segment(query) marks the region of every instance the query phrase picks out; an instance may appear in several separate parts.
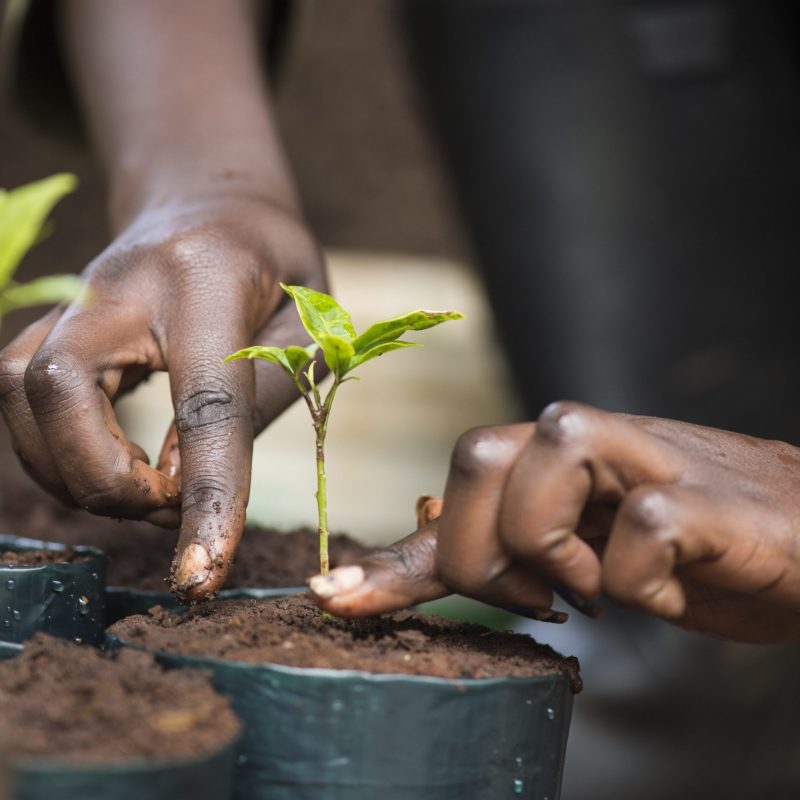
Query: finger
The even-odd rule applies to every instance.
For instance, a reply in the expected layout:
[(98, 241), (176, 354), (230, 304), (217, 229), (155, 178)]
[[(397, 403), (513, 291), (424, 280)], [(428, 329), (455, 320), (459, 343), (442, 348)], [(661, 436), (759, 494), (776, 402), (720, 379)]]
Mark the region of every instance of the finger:
[(635, 489), (626, 496), (618, 511), (611, 535), (603, 557), (602, 572), (603, 589), (613, 599), (652, 614), (668, 618), (679, 618), (686, 612), (686, 596), (680, 580), (675, 571), (680, 566), (700, 561), (707, 562), (719, 559), (725, 554), (726, 543), (730, 541), (730, 528), (724, 510), (697, 490), (675, 485), (659, 486), (650, 485)]
[[(585, 615), (595, 618), (601, 615), (602, 609), (598, 606), (586, 600), (562, 585), (557, 584), (552, 587), (566, 602)], [(426, 495), (418, 498), (416, 506), (416, 510), (419, 526), (441, 516), (443, 505), (443, 498)], [(525, 614), (518, 610), (517, 613)], [(556, 621), (552, 619), (547, 621)]]
[(180, 450), (180, 473), (182, 496), (181, 532), (171, 574), (172, 589), (183, 601), (194, 601), (210, 597), (219, 589), (230, 567), (243, 530), (250, 485), (253, 435), (254, 376), (252, 362), (238, 361), (223, 365), (224, 357), (250, 344), (254, 330), (277, 305), (277, 294), (255, 291), (249, 281), (230, 282), (229, 274), (259, 273), (257, 265), (249, 263), (250, 255), (235, 256), (225, 251), (220, 256), (229, 269), (201, 271), (207, 280), (199, 286), (197, 269), (187, 274), (190, 282), (181, 293), (187, 299), (177, 316), (169, 321), (164, 346), (169, 369), (175, 421)]
[(24, 380), (26, 396), (36, 423), (58, 474), (75, 502), (92, 513), (136, 519), (162, 518), (169, 508), (177, 503), (179, 491), (176, 485), (165, 476), (148, 466), (141, 449), (127, 440), (115, 417), (107, 391), (119, 384), (121, 372), (133, 361), (147, 358), (133, 350), (117, 350), (116, 343), (135, 341), (133, 320), (118, 320), (111, 334), (106, 327), (107, 318), (97, 312), (72, 307), (58, 320), (28, 365)]
[[(280, 367), (261, 360), (253, 361), (255, 376), (255, 400), (252, 419), (254, 432), (256, 436), (299, 398), (295, 385)], [(311, 341), (301, 322), (293, 304), (284, 304), (271, 318), (269, 322), (245, 346), (252, 344), (283, 347), (294, 345), (307, 346)], [(173, 424), (165, 438), (158, 461), (158, 469), (180, 482), (181, 462), (177, 428)], [(318, 359), (316, 366), (316, 376), (319, 381), (327, 370), (324, 360)]]
[[(401, 541), (362, 560), (359, 564), (335, 569), (326, 575), (318, 575), (310, 580), (310, 592), (322, 609), (341, 617), (354, 617), (380, 614), (439, 599), (449, 594), (449, 590), (436, 576), (436, 522), (431, 522)], [(534, 620), (555, 623), (564, 623), (569, 615), (548, 609), (510, 605), (502, 609)]]
[(498, 527), (500, 509), (507, 479), (516, 460), (532, 433), (533, 426), (529, 424), (492, 428), (477, 428), (461, 436), (454, 449), (438, 526), (437, 570), (440, 578), (450, 590), (501, 607), (520, 607), (549, 609), (552, 603), (552, 591), (528, 570), (515, 563), (500, 541)]
[(592, 503), (617, 504), (629, 487), (654, 481), (669, 482), (677, 473), (677, 461), (666, 443), (639, 430), (636, 426), (589, 407), (568, 403), (550, 405), (540, 416), (533, 436), (516, 461), (509, 476), (499, 516), (502, 544), (514, 557), (584, 598), (595, 598), (600, 591), (601, 575), (600, 563), (593, 549), (577, 533), (582, 517)]
[(64, 309), (53, 309), (48, 314), (25, 329), (0, 353), (0, 410), (11, 435), (12, 445), (26, 472), (46, 490), (68, 503), (73, 502), (42, 438), (25, 392), (24, 378), (28, 365), (62, 313)]
[(450, 593), (438, 578), (436, 572), (436, 545), (437, 531), (435, 522), (427, 525), (397, 543), (362, 560), (358, 564), (334, 569), (327, 576), (318, 575), (310, 580), (310, 590), (320, 607), (338, 616), (349, 617), (377, 614), (402, 609), (417, 603), (438, 599)]
[(443, 498), (426, 495), (419, 497), (416, 504), (416, 514), (418, 527), (420, 527), (428, 522), (438, 518), (441, 514), (443, 503)]

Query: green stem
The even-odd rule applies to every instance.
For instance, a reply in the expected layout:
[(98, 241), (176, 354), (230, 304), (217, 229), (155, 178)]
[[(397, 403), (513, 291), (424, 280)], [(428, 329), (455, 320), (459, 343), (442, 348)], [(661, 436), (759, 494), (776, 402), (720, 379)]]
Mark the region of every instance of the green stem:
[(328, 528), (325, 460), (325, 453), (324, 448), (330, 412), (334, 396), (340, 380), (334, 378), (334, 382), (322, 406), (314, 416), (314, 425), (316, 437), (317, 490), (316, 495), (318, 510), (318, 522), (320, 561), (320, 574), (327, 575), (329, 571), (329, 560), (328, 543), (329, 533)]

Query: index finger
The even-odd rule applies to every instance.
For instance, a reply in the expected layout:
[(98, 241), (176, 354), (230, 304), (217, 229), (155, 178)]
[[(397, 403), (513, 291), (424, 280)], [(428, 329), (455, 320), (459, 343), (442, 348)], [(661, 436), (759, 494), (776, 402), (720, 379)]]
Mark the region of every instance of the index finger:
[(224, 366), (223, 358), (248, 344), (254, 326), (242, 310), (252, 306), (252, 298), (241, 297), (239, 291), (225, 290), (217, 293), (204, 291), (194, 304), (187, 304), (168, 333), (169, 351), (167, 357), (180, 453), (182, 487), (182, 517), (179, 541), (171, 573), (172, 589), (180, 599), (189, 601), (207, 598), (218, 590), (229, 570), (244, 527), (246, 507), (249, 495), (253, 436), (252, 412), (254, 396), (253, 365), (243, 361)]

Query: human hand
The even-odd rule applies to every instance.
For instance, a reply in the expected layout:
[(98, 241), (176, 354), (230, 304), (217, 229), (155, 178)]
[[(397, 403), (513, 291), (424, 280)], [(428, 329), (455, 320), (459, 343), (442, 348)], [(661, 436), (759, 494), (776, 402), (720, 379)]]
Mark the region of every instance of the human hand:
[[(223, 357), (253, 342), (278, 345), (302, 343), (307, 336), (279, 286), (280, 280), (325, 289), (321, 254), (295, 213), (254, 196), (221, 195), (172, 203), (140, 213), (83, 273), (92, 299), (89, 305), (55, 309), (21, 333), (0, 355), (0, 404), (16, 450), (29, 473), (47, 490), (96, 514), (146, 520), (165, 526), (182, 526), (172, 577), (173, 588), (186, 600), (213, 594), (225, 578), (241, 535), (248, 496), (253, 437), (294, 400), (294, 388), (277, 367), (261, 364), (241, 363), (223, 366)], [(168, 370), (176, 418), (155, 468), (149, 466), (146, 454), (126, 438), (115, 417), (112, 403), (156, 370)]]
[(764, 642), (798, 639), (800, 628), (800, 450), (787, 444), (669, 420), (613, 414), (570, 402), (550, 405), (535, 424), (475, 429), (462, 436), (455, 446), (440, 519), (432, 519), (409, 537), (361, 562), (312, 579), (311, 588), (322, 608), (344, 617), (385, 612), (457, 592), (497, 606), (539, 609), (544, 619), (553, 600), (552, 585), (562, 586), (584, 598), (595, 599), (601, 590), (610, 598), (690, 629), (741, 641)]

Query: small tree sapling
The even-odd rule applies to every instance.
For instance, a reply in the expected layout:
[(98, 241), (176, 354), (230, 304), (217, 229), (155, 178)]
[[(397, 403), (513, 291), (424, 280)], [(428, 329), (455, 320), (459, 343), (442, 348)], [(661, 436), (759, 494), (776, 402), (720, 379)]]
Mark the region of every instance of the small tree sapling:
[[(251, 346), (228, 356), (226, 362), (238, 359), (262, 359), (278, 365), (288, 374), (308, 406), (316, 436), (317, 502), (320, 557), (320, 571), (324, 576), (329, 570), (326, 478), (325, 465), (325, 442), (333, 400), (342, 382), (353, 379), (351, 373), (364, 363), (393, 350), (421, 346), (413, 342), (399, 340), (406, 332), (431, 328), (444, 322), (463, 318), (462, 314), (451, 311), (439, 312), (419, 310), (375, 323), (360, 334), (356, 333), (350, 315), (329, 295), (305, 287), (281, 285), (285, 292), (294, 299), (301, 321), (315, 343), (307, 347), (291, 346), (284, 348), (272, 346)], [(333, 376), (333, 382), (324, 399), (314, 374), (315, 356), (319, 349)]]
[(84, 289), (83, 281), (76, 275), (57, 275), (38, 278), (23, 284), (15, 282), (13, 278), (21, 260), (32, 247), (49, 234), (47, 219), (54, 205), (77, 186), (76, 176), (66, 173), (62, 173), (10, 190), (0, 189), (0, 320), (5, 313), (18, 308), (75, 301)]

